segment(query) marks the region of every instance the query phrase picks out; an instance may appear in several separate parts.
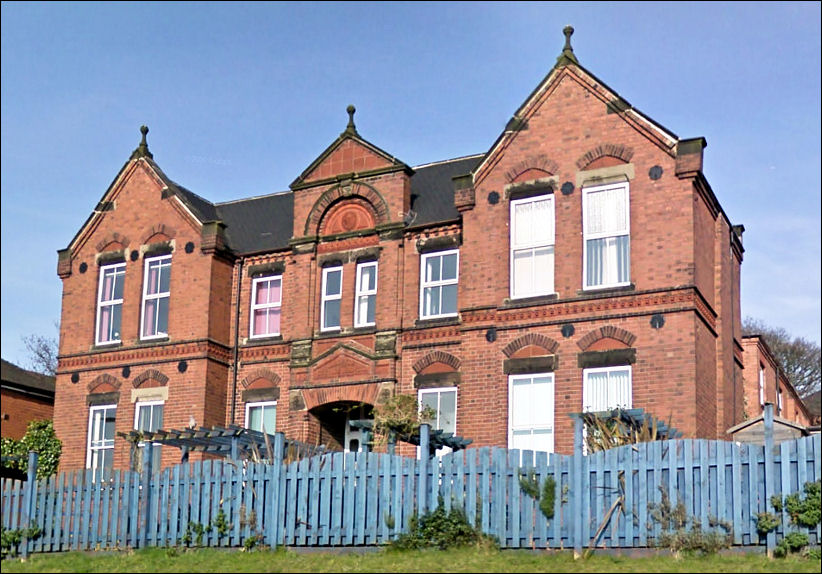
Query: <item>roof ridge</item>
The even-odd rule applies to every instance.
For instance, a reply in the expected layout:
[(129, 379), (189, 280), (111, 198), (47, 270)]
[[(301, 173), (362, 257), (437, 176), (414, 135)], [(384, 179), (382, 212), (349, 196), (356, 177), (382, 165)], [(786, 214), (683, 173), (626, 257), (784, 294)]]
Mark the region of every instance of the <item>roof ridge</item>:
[(485, 155), (484, 153), (478, 153), (445, 160), (441, 160), (415, 166), (411, 166), (414, 170), (422, 168), (430, 167), (435, 165), (439, 165), (453, 162), (481, 157)]
[(272, 193), (260, 195), (241, 198), (220, 202), (213, 204), (216, 206), (221, 206), (233, 203), (243, 202), (253, 200), (266, 198), (279, 195), (293, 194), (293, 190), (283, 190), (285, 191), (272, 192)]

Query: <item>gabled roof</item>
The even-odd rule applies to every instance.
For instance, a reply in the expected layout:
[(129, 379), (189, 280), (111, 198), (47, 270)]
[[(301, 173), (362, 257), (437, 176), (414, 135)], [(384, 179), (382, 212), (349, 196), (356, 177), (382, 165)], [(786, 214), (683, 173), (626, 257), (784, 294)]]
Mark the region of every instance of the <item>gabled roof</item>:
[[(410, 167), (387, 152), (361, 137), (357, 131), (354, 122), (353, 117), (356, 110), (352, 104), (347, 107), (349, 119), (346, 129), (302, 172), (300, 176), (291, 183), (290, 188), (295, 190), (305, 186), (307, 177), (328, 158), (341, 146), (347, 141), (352, 141), (368, 150), (378, 156), (383, 158), (396, 171), (404, 170), (410, 172)], [(320, 182), (311, 182), (312, 185)]]
[(587, 69), (579, 63), (571, 47), (570, 38), (574, 31), (573, 27), (567, 26), (562, 30), (566, 38), (565, 45), (554, 66), (518, 108), (504, 130), (478, 163), (473, 173), (478, 173), (483, 165), (495, 152), (505, 140), (514, 137), (520, 126), (527, 121), (527, 117), (535, 100), (552, 84), (557, 76), (563, 73), (566, 68), (582, 72), (583, 76), (587, 76), (588, 81), (601, 87), (608, 95), (610, 109), (630, 117), (649, 127), (651, 132), (657, 134), (657, 144), (671, 152), (679, 139), (677, 135), (636, 109), (616, 92)]
[(38, 373), (21, 368), (6, 360), (2, 359), (0, 362), (0, 378), (2, 378), (2, 387), (17, 391), (53, 399), (55, 390), (55, 377)]

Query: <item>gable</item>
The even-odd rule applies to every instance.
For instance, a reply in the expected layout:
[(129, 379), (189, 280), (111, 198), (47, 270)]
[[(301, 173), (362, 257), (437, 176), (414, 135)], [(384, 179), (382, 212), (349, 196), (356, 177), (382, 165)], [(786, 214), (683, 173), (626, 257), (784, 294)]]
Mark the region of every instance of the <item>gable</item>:
[(394, 164), (391, 161), (354, 139), (346, 139), (340, 143), (307, 174), (303, 178), (305, 182), (310, 182), (322, 180), (342, 174), (357, 173), (390, 167)]

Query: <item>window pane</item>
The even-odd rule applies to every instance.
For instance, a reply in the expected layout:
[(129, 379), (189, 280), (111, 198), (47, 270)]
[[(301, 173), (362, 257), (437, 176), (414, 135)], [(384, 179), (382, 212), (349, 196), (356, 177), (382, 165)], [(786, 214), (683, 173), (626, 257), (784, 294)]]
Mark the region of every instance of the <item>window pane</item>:
[(164, 334), (168, 332), (168, 321), (169, 297), (164, 297), (158, 300), (157, 334), (163, 333)]
[(265, 406), (263, 412), (263, 417), (264, 429), (267, 434), (272, 434), (276, 432), (276, 405)]
[(458, 258), (456, 253), (455, 253), (442, 256), (442, 280), (453, 280), (457, 278), (457, 260)]
[(523, 427), (532, 425), (532, 412), (531, 405), (532, 401), (531, 394), (531, 383), (530, 379), (515, 379), (511, 387), (511, 425), (515, 427)]
[(325, 295), (337, 295), (341, 293), (341, 271), (335, 270), (336, 271), (331, 271), (326, 274), (326, 284)]
[(262, 420), (262, 407), (258, 406), (252, 406), (254, 407), (249, 407), (248, 414), (247, 428), (258, 431), (261, 430)]
[(534, 280), (533, 291), (537, 293), (551, 293), (554, 289), (554, 246), (539, 248), (534, 249)]
[(261, 281), (256, 283), (255, 304), (259, 305), (268, 302), (269, 294), (269, 283), (266, 281)]
[(360, 290), (374, 290), (376, 283), (376, 267), (371, 265), (361, 268), (361, 277)]
[(164, 262), (160, 269), (160, 277), (159, 292), (166, 293), (170, 291), (170, 265), (168, 262)]
[(340, 299), (328, 301), (324, 302), (324, 323), (323, 327), (326, 328), (339, 327), (340, 323)]
[(155, 334), (155, 323), (156, 319), (155, 315), (156, 311), (156, 299), (145, 300), (144, 315), (144, 321), (143, 336), (150, 336)]
[(115, 437), (116, 408), (109, 408), (104, 410), (103, 416), (105, 416), (103, 430), (103, 439), (106, 440), (113, 441)]
[(524, 249), (526, 250), (515, 251), (513, 261), (513, 276), (512, 278), (514, 286), (513, 291), (515, 296), (520, 296), (534, 292), (532, 281), (533, 274), (532, 270), (533, 262), (533, 253), (531, 249)]
[(109, 340), (121, 340), (121, 326), (122, 304), (117, 304), (110, 307), (111, 311), (111, 334)]
[[(422, 393), (419, 400), (421, 408), (424, 409), (427, 407), (433, 410), (436, 414), (438, 410), (438, 394), (434, 392), (428, 392), (426, 393)], [(433, 418), (424, 421), (436, 428), (437, 419), (437, 415), (435, 414)]]
[(124, 269), (119, 269), (114, 278), (114, 289), (112, 299), (119, 300), (123, 298), (124, 276)]
[(586, 193), (586, 224), (585, 233), (607, 233), (620, 234), (627, 231), (627, 216), (626, 189), (621, 187)]
[(440, 400), (439, 417), (438, 427), (444, 431), (454, 433), (456, 429), (455, 421), (456, 417), (456, 391), (444, 391), (439, 393)]
[(425, 282), (440, 281), (440, 261), (441, 257), (437, 256), (431, 256), (426, 259), (426, 265)]
[(280, 320), (281, 312), (279, 308), (273, 308), (267, 310), (267, 323), (266, 334), (278, 334), (280, 331)]
[(423, 316), (430, 316), (440, 314), (440, 307), (439, 303), (440, 291), (440, 287), (427, 287), (424, 292), (424, 305)]
[(457, 287), (456, 283), (451, 285), (444, 285), (442, 288), (442, 299), (440, 313), (442, 314), (457, 313)]
[(149, 430), (155, 431), (161, 429), (163, 420), (164, 405), (155, 405), (152, 410), (151, 429)]

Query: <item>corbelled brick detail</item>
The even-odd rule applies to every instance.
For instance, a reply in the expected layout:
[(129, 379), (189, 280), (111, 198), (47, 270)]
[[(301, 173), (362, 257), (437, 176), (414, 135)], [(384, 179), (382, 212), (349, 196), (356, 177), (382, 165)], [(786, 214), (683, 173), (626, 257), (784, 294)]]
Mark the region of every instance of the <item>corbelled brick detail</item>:
[(278, 386), (281, 380), (280, 376), (271, 370), (266, 368), (262, 368), (254, 371), (247, 376), (241, 381), (241, 385), (245, 388), (247, 388), (252, 384), (261, 379), (264, 379), (270, 382), (272, 386)]
[(133, 379), (132, 384), (134, 388), (137, 388), (147, 381), (150, 380), (154, 380), (162, 385), (166, 385), (168, 381), (168, 377), (157, 370), (153, 369), (150, 369), (145, 371)]
[(630, 163), (634, 153), (633, 149), (627, 146), (620, 144), (606, 143), (592, 148), (576, 160), (576, 165), (579, 170), (583, 170), (592, 163), (598, 159), (607, 156), (619, 158), (626, 163)]
[(429, 353), (414, 363), (413, 367), (414, 371), (418, 374), (431, 365), (435, 363), (443, 363), (451, 367), (456, 371), (460, 369), (461, 361), (453, 355), (444, 351), (435, 351), (430, 353)]
[(102, 385), (109, 385), (115, 389), (119, 389), (122, 383), (115, 377), (107, 373), (103, 373), (95, 378), (88, 384), (87, 388), (89, 393), (93, 392)]
[(516, 164), (506, 171), (505, 176), (509, 183), (515, 182), (523, 174), (531, 170), (543, 172), (548, 175), (553, 175), (557, 173), (559, 169), (559, 165), (557, 162), (543, 154), (538, 154), (524, 159)]
[(510, 358), (519, 350), (527, 346), (532, 345), (544, 348), (547, 354), (554, 354), (559, 346), (557, 342), (549, 337), (538, 333), (529, 333), (516, 339), (505, 346), (502, 350), (506, 357)]
[(588, 349), (592, 344), (601, 339), (608, 338), (615, 339), (625, 344), (626, 346), (631, 347), (636, 339), (635, 335), (621, 328), (611, 325), (606, 325), (596, 329), (592, 330), (579, 340), (577, 344), (583, 351)]

